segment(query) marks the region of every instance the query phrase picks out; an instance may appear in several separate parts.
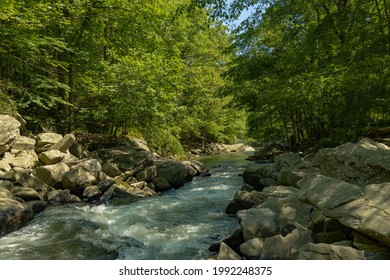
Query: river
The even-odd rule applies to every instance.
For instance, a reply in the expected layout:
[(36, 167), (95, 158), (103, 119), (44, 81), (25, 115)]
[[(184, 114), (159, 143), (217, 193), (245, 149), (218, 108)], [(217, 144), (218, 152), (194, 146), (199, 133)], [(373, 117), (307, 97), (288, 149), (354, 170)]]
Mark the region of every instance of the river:
[(18, 231), (0, 238), (0, 259), (67, 260), (125, 259), (174, 260), (206, 259), (211, 256), (208, 248), (211, 244), (225, 237), (235, 231), (238, 227), (236, 219), (225, 214), (224, 210), (242, 184), (242, 179), (239, 175), (245, 167), (253, 163), (246, 160), (250, 153), (229, 153), (199, 158), (210, 170), (211, 176), (197, 178), (180, 189), (169, 191), (160, 196), (140, 199), (112, 199), (108, 205), (89, 206), (83, 205), (49, 206), (46, 210), (37, 216), (27, 225)]

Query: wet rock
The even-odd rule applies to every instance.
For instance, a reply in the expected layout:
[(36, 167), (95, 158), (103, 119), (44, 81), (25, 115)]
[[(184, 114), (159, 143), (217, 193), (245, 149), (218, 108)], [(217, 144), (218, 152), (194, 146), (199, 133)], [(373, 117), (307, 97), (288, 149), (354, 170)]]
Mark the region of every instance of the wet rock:
[(188, 181), (187, 176), (188, 173), (186, 165), (183, 164), (179, 162), (171, 160), (157, 160), (153, 162), (156, 166), (157, 173), (157, 177), (164, 178), (172, 187), (177, 188), (181, 187), (182, 186)]
[(37, 200), (34, 200), (26, 202), (26, 205), (32, 210), (34, 214), (37, 214), (43, 212), (46, 207), (47, 207), (48, 203), (47, 201)]
[(161, 191), (165, 191), (169, 190), (173, 188), (165, 178), (160, 177), (156, 177), (155, 179), (154, 177), (152, 181), (156, 188)]
[(12, 199), (0, 198), (0, 237), (6, 234), (19, 229), (23, 226), (33, 218), (33, 212), (28, 206), (17, 201)]
[(72, 203), (81, 202), (81, 200), (80, 198), (76, 196), (71, 194), (69, 190), (68, 189), (66, 190), (54, 190), (49, 192), (47, 196), (47, 201), (53, 204), (66, 203)]
[(157, 175), (157, 170), (156, 166), (152, 165), (152, 166), (147, 167), (141, 171), (135, 174), (136, 179), (139, 181), (144, 181), (149, 182), (153, 180)]
[(98, 199), (102, 194), (102, 193), (97, 185), (93, 185), (85, 188), (82, 196), (88, 200), (86, 201), (92, 201)]

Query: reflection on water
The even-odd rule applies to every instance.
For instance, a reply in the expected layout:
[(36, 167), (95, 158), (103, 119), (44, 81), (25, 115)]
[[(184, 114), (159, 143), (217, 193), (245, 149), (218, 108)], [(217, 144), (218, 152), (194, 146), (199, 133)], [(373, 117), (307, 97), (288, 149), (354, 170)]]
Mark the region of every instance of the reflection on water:
[(238, 176), (246, 166), (253, 163), (244, 160), (250, 155), (246, 153), (234, 153), (198, 158), (210, 168), (212, 176), (197, 178), (180, 189), (169, 191), (160, 196), (140, 199), (113, 199), (109, 205), (90, 206), (80, 205), (72, 205), (61, 207), (49, 207), (25, 227), (0, 239), (0, 259), (147, 259), (192, 259), (207, 258), (209, 254), (207, 248), (214, 242), (219, 240), (236, 229), (237, 225), (236, 219), (228, 216), (224, 212), (225, 208), (236, 192), (242, 185), (242, 178)]

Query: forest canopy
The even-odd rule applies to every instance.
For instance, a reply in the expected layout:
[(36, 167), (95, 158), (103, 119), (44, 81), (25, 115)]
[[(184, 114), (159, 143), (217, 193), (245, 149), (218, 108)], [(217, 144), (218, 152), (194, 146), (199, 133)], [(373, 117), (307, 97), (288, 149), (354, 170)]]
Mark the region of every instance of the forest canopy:
[[(390, 84), (389, 77), (390, 55), (390, 8), (388, 0), (298, 0), (294, 1), (278, 0), (168, 0), (0, 0), (0, 112), (17, 111), (27, 120), (29, 131), (53, 130), (63, 133), (78, 131), (140, 137), (148, 141), (151, 147), (161, 154), (184, 155), (183, 147), (204, 147), (210, 142), (234, 143), (239, 139), (247, 138), (291, 145), (321, 141), (337, 142), (356, 139), (375, 128), (390, 125)], [(251, 14), (235, 28), (230, 27), (242, 12), (250, 10)]]

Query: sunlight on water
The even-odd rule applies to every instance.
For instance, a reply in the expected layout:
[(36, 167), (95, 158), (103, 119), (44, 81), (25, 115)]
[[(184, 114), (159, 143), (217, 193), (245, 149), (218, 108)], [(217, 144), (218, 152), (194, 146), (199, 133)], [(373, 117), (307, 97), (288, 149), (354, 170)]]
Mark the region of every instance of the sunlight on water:
[(224, 212), (225, 208), (236, 192), (242, 186), (242, 178), (237, 175), (250, 163), (245, 160), (247, 154), (234, 154), (201, 158), (210, 169), (213, 176), (198, 178), (179, 189), (169, 191), (158, 197), (146, 198), (134, 201), (129, 204), (123, 204), (124, 200), (114, 200), (108, 205), (89, 206), (81, 205), (70, 205), (62, 207), (49, 207), (26, 226), (20, 230), (12, 233), (0, 239), (0, 259), (158, 259), (192, 259), (207, 258), (209, 254), (207, 248), (213, 243), (221, 239), (235, 230), (238, 226), (235, 218), (227, 216)]

